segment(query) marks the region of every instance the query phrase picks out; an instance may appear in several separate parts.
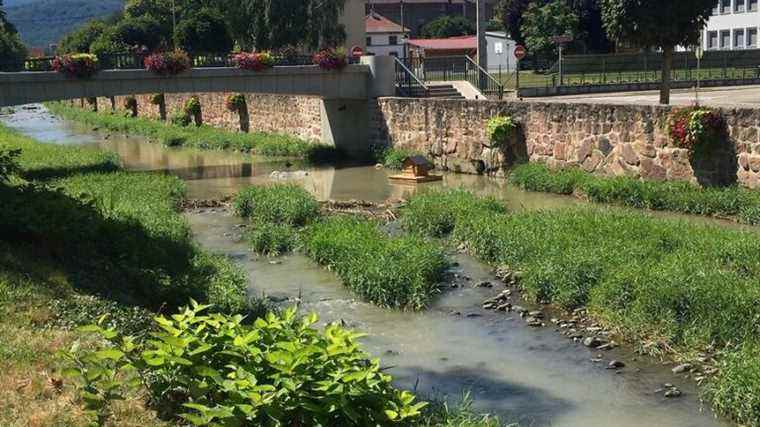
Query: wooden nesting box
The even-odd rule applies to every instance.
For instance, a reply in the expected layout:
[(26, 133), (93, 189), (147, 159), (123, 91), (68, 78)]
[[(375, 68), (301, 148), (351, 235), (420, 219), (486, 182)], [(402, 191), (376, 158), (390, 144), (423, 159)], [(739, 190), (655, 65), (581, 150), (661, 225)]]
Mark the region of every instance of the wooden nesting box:
[(391, 180), (418, 183), (428, 182), (442, 180), (442, 176), (434, 175), (430, 175), (429, 172), (435, 167), (432, 163), (422, 156), (416, 155), (408, 157), (404, 160), (402, 173), (398, 175), (394, 175), (390, 177)]

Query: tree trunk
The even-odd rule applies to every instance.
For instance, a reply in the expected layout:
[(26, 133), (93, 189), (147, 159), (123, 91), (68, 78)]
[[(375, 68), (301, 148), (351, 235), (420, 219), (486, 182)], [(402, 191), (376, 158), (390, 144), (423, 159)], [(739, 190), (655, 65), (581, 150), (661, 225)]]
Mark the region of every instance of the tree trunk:
[(663, 48), (663, 55), (662, 78), (660, 96), (660, 104), (666, 105), (670, 104), (671, 75), (674, 47), (669, 46)]

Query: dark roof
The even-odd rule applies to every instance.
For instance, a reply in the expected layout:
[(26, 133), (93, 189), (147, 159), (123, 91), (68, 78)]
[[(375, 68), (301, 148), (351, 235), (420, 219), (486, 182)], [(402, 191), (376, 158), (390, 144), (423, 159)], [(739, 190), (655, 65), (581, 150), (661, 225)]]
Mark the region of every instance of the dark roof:
[(404, 27), (397, 23), (374, 11), (371, 11), (365, 18), (366, 33), (409, 33), (410, 31), (408, 28)]
[(432, 164), (428, 159), (423, 156), (419, 155), (408, 156), (404, 161), (404, 164), (410, 163), (416, 165), (432, 166)]

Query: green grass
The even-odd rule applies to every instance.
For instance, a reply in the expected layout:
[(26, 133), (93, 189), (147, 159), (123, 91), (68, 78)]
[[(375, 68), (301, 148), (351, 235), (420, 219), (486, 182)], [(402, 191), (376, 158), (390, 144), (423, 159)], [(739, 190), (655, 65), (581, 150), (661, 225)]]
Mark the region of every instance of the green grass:
[(366, 300), (382, 307), (417, 310), (426, 307), (437, 292), (439, 283), (448, 265), (447, 258), (438, 245), (418, 236), (390, 237), (375, 222), (360, 218), (339, 216), (326, 218), (307, 227), (302, 233), (301, 240), (305, 252), (318, 263), (331, 269), (341, 278), (344, 284)]
[(301, 226), (319, 216), (319, 205), (312, 195), (302, 188), (293, 184), (280, 184), (265, 186), (254, 186), (243, 189), (235, 197), (233, 203), (234, 209), (237, 215), (246, 218), (252, 218), (256, 221), (289, 224), (287, 225)]
[(401, 223), (405, 229), (411, 232), (438, 238), (448, 236), (454, 229), (456, 224), (463, 219), (474, 214), (485, 212), (503, 213), (507, 210), (502, 203), (492, 198), (481, 198), (463, 190), (435, 190), (423, 193), (425, 197), (416, 197), (411, 199), (404, 208), (405, 215), (401, 216)]
[(523, 164), (515, 168), (510, 175), (511, 182), (526, 190), (569, 195), (575, 194), (597, 203), (617, 204), (636, 208), (729, 218), (748, 224), (755, 225), (760, 224), (760, 191), (735, 186), (729, 187), (701, 187), (685, 182), (670, 182), (648, 181), (625, 177), (603, 177), (591, 175), (576, 168), (554, 170), (540, 164)]
[(76, 277), (74, 284), (84, 292), (97, 294), (130, 305), (139, 305), (154, 309), (164, 306), (180, 307), (191, 297), (214, 304), (222, 311), (245, 311), (247, 298), (245, 293), (246, 281), (242, 273), (233, 273), (234, 267), (226, 260), (206, 254), (196, 246), (192, 240), (189, 226), (179, 211), (179, 204), (184, 196), (184, 185), (179, 179), (163, 175), (120, 171), (107, 172), (114, 164), (112, 156), (74, 147), (65, 147), (39, 143), (0, 127), (0, 138), (4, 147), (21, 150), (19, 161), (22, 176), (32, 180), (25, 184), (0, 186), (0, 230), (4, 241), (21, 241), (34, 244), (61, 260), (61, 267)]
[(295, 248), (297, 241), (297, 231), (291, 226), (287, 224), (261, 221), (252, 223), (246, 233), (246, 237), (252, 250), (257, 254), (269, 256), (278, 256), (284, 253), (290, 252)]
[(760, 425), (760, 394), (757, 389), (760, 384), (760, 344), (745, 346), (738, 351), (727, 354), (721, 362), (719, 374), (715, 380), (708, 384), (707, 391), (708, 399), (719, 413), (732, 417), (740, 424), (751, 426)]
[(388, 169), (401, 170), (403, 167), (403, 163), (408, 157), (420, 154), (419, 152), (404, 148), (387, 147), (376, 152), (375, 157), (376, 162), (381, 164)]
[[(721, 347), (738, 343), (756, 343), (760, 333), (760, 237), (756, 232), (741, 232), (713, 226), (696, 225), (681, 221), (657, 219), (641, 213), (613, 208), (583, 208), (510, 214), (481, 209), (459, 196), (460, 205), (454, 206), (446, 199), (431, 193), (414, 197), (412, 203), (427, 204), (435, 209), (406, 209), (401, 212), (404, 224), (433, 223), (447, 224), (439, 212), (448, 208), (456, 219), (451, 237), (456, 244), (464, 244), (471, 254), (492, 265), (516, 272), (525, 295), (531, 301), (555, 303), (567, 310), (585, 306), (598, 321), (633, 341), (641, 344), (641, 349), (655, 355), (674, 351), (684, 359), (711, 345)], [(746, 412), (729, 399), (738, 399), (743, 386), (727, 371), (723, 380), (726, 395), (715, 394), (716, 407), (724, 401), (729, 415), (760, 421), (760, 411)], [(758, 389), (760, 382), (750, 379), (749, 385)], [(470, 214), (456, 216), (456, 211), (468, 210)], [(737, 365), (729, 359), (729, 366)]]
[(319, 163), (334, 161), (342, 157), (341, 153), (334, 147), (286, 135), (257, 132), (247, 133), (233, 132), (205, 125), (201, 126), (181, 126), (140, 117), (128, 117), (120, 112), (97, 112), (89, 111), (60, 102), (46, 105), (52, 113), (65, 119), (108, 130), (114, 132), (145, 136), (168, 147), (178, 146), (212, 150), (232, 150), (273, 157), (294, 157), (303, 158), (310, 162)]

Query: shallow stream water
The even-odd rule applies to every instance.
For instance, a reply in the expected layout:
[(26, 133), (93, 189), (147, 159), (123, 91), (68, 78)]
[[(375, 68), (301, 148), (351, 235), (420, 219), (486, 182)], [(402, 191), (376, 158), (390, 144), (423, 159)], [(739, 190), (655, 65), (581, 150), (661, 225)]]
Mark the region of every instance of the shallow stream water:
[[(409, 313), (386, 310), (356, 300), (334, 275), (297, 254), (271, 260), (252, 255), (239, 237), (242, 221), (219, 209), (204, 209), (186, 214), (199, 242), (209, 250), (229, 255), (249, 272), (251, 293), (266, 295), (285, 304), (300, 302), (302, 310), (318, 312), (323, 321), (340, 321), (368, 335), (363, 341), (367, 349), (382, 360), (402, 388), (416, 388), (427, 396), (447, 396), (454, 401), (465, 391), (470, 391), (478, 409), (498, 414), (522, 425), (589, 426), (702, 426), (725, 425), (708, 411), (701, 411), (697, 391), (692, 382), (674, 376), (668, 368), (622, 348), (603, 353), (604, 362), (591, 362), (598, 353), (559, 335), (552, 327), (530, 328), (517, 315), (481, 310), (481, 302), (502, 290), (498, 284), (493, 290), (472, 285), (484, 279), (497, 283), (489, 268), (465, 256), (457, 255), (459, 277), (459, 287), (445, 290), (427, 312)], [(22, 110), (2, 118), (4, 123), (38, 139), (52, 143), (88, 145), (119, 153), (128, 169), (164, 171), (186, 179), (190, 198), (216, 198), (233, 193), (242, 186), (270, 182), (272, 171), (297, 170), (306, 171), (297, 180), (321, 199), (358, 199), (378, 202), (410, 195), (416, 188), (388, 183), (387, 172), (370, 167), (300, 168), (241, 154), (165, 148), (136, 138), (102, 134), (52, 118), (44, 109)], [(512, 209), (548, 209), (582, 203), (572, 198), (523, 192), (506, 184), (503, 180), (461, 175), (446, 175), (443, 182), (432, 185), (456, 186), (504, 198)], [(673, 383), (685, 393), (681, 398), (668, 399), (655, 392), (664, 383)], [(623, 360), (627, 366), (619, 372), (604, 369), (610, 359)], [(684, 217), (690, 220), (723, 223), (707, 219)]]

